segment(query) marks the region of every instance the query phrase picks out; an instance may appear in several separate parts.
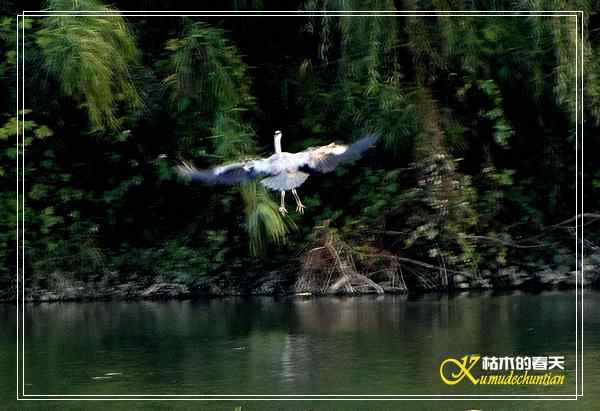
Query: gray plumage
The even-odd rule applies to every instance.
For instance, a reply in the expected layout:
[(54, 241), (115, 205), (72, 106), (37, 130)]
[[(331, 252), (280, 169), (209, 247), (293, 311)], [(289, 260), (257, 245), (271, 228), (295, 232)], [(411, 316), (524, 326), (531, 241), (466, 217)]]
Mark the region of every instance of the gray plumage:
[(262, 179), (261, 184), (270, 189), (276, 191), (287, 191), (298, 187), (303, 184), (306, 180), (310, 174), (299, 171), (295, 172), (289, 172), (285, 171), (276, 175)]
[(303, 212), (304, 207), (300, 201), (295, 189), (303, 184), (307, 179), (309, 174), (330, 172), (343, 163), (349, 163), (356, 160), (379, 139), (377, 134), (369, 134), (350, 145), (340, 145), (333, 143), (324, 146), (312, 147), (297, 153), (281, 152), (281, 132), (277, 131), (275, 135), (275, 149), (276, 153), (267, 158), (243, 161), (202, 170), (196, 168), (188, 163), (184, 162), (176, 167), (177, 174), (195, 181), (201, 181), (207, 184), (216, 185), (230, 185), (241, 184), (257, 179), (267, 188), (282, 192), (282, 198), (280, 210), (282, 214), (286, 213), (284, 202), (285, 191), (291, 190), (296, 198), (298, 205), (299, 212)]

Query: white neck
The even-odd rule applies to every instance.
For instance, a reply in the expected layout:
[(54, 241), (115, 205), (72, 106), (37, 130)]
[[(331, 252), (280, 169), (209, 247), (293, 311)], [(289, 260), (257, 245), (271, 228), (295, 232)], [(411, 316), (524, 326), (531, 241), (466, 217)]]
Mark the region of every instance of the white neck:
[(281, 135), (277, 136), (275, 136), (274, 139), (275, 153), (280, 153), (282, 152), (281, 145)]

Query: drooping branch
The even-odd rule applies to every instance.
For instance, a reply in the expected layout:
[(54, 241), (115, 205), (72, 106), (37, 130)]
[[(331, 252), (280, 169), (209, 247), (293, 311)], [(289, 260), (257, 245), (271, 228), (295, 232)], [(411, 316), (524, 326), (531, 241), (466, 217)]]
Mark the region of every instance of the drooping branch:
[(551, 226), (548, 228), (552, 228), (561, 227), (576, 220), (582, 218), (580, 219), (590, 218), (593, 220), (583, 225), (587, 225), (590, 224), (600, 219), (600, 214), (592, 213), (582, 213), (575, 216)]
[(524, 249), (536, 248), (540, 248), (549, 246), (549, 244), (544, 244), (524, 245), (509, 241), (507, 241), (492, 237), (479, 235), (467, 235), (464, 237), (476, 240), (481, 240), (498, 243), (508, 247)]

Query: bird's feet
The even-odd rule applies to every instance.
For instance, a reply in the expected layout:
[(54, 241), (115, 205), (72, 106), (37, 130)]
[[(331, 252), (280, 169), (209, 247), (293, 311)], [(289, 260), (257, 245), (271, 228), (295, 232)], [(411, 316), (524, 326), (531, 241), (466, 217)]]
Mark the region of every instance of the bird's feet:
[(299, 203), (298, 201), (296, 210), (299, 214), (303, 215), (304, 214), (304, 210), (306, 207), (300, 202)]
[(288, 213), (287, 208), (286, 210), (285, 206), (280, 206), (278, 210), (279, 210), (279, 211), (282, 216), (286, 216)]

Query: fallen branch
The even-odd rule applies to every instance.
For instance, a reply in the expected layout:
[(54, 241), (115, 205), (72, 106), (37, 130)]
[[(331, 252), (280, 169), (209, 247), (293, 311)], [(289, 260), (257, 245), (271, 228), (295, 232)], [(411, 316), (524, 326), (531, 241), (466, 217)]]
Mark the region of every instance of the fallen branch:
[(312, 248), (305, 253), (302, 273), (296, 282), (295, 289), (297, 293), (317, 290), (321, 293), (329, 294), (341, 291), (352, 294), (358, 289), (370, 288), (379, 294), (384, 292), (383, 287), (368, 277), (374, 273), (363, 274), (359, 273), (356, 267), (353, 256), (355, 252), (350, 246), (336, 236), (335, 232), (324, 228), (318, 240), (320, 244)]

